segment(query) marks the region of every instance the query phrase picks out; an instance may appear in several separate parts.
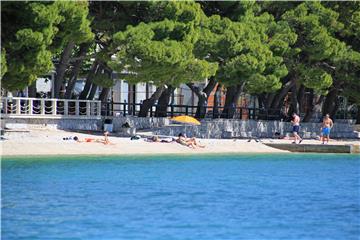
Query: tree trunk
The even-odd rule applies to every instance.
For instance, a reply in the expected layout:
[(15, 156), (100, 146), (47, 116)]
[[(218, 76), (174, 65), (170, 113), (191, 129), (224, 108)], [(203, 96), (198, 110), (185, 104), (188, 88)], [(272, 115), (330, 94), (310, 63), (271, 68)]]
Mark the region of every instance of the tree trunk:
[(57, 98), (61, 97), (60, 95), (60, 91), (61, 87), (63, 84), (64, 80), (65, 72), (68, 66), (70, 57), (75, 44), (73, 41), (70, 41), (66, 46), (63, 51), (61, 55), (60, 61), (57, 67), (56, 68), (56, 74), (54, 84), (54, 92), (55, 98)]
[(314, 95), (314, 90), (311, 89), (310, 94), (310, 100), (309, 102), (311, 105), (308, 109), (305, 115), (303, 120), (304, 122), (308, 122), (312, 119), (313, 115), (316, 111), (321, 111), (321, 107), (325, 98), (323, 95)]
[(360, 124), (360, 105), (357, 105), (357, 110), (358, 108), (357, 113), (356, 120), (356, 124)]
[(209, 97), (211, 93), (214, 89), (217, 83), (214, 76), (211, 76), (207, 85), (204, 89), (203, 92), (205, 93), (206, 97), (205, 102), (199, 103), (198, 104), (196, 117), (199, 118), (203, 118), (206, 116), (208, 101)]
[(327, 96), (326, 97), (323, 107), (323, 111), (322, 112), (323, 116), (327, 114), (331, 114), (333, 113), (335, 108), (336, 108), (337, 97), (338, 89), (336, 88), (332, 88), (329, 92)]
[(303, 122), (309, 122), (311, 120), (314, 110), (314, 92), (312, 88), (310, 91), (310, 92), (308, 104), (305, 114), (304, 119), (303, 117)]
[(135, 104), (134, 106), (136, 99), (135, 101), (136, 95), (135, 97), (136, 90), (136, 86), (137, 85), (128, 83), (128, 98), (127, 96), (128, 104), (128, 114), (131, 115), (135, 115)]
[(223, 110), (221, 114), (221, 118), (229, 118), (229, 114), (231, 110), (229, 109), (233, 106), (232, 105), (236, 90), (236, 86), (231, 86), (233, 87), (227, 87), (226, 89), (225, 102)]
[(292, 113), (295, 113), (299, 115), (300, 113), (299, 105), (297, 97), (297, 89), (296, 85), (293, 85), (291, 93), (291, 101), (292, 109)]
[[(92, 83), (90, 92), (87, 99), (89, 100), (93, 100), (96, 94), (98, 86), (94, 83)], [(102, 73), (103, 68), (104, 69), (102, 65), (99, 64), (98, 69), (97, 67), (97, 71), (95, 75), (94, 75), (93, 74), (91, 79), (93, 79), (93, 76), (97, 75)]]
[(98, 86), (94, 83), (91, 85), (91, 89), (87, 98), (87, 100), (93, 100), (95, 96)]
[(267, 102), (265, 95), (266, 94), (260, 94), (256, 97), (258, 97), (259, 104), (259, 108), (268, 108), (268, 105), (266, 104)]
[(240, 85), (235, 86), (228, 88), (227, 89), (224, 108), (222, 114), (221, 113), (221, 118), (233, 118), (236, 111), (236, 104), (245, 85), (245, 82)]
[(299, 106), (299, 113), (300, 115), (301, 111), (303, 111), (303, 101), (305, 94), (305, 87), (302, 85), (301, 85), (299, 90), (298, 91), (297, 95), (297, 99)]
[(99, 67), (98, 61), (96, 59), (93, 63), (89, 73), (88, 73), (86, 81), (84, 88), (79, 96), (79, 99), (83, 100), (87, 99), (87, 97), (92, 86), (92, 80), (96, 73)]
[(281, 90), (280, 92), (274, 100), (271, 106), (271, 108), (276, 109), (280, 109), (283, 102), (282, 102), (286, 95), (295, 84), (295, 81), (293, 80), (289, 80), (291, 81), (287, 82)]
[(102, 103), (107, 101), (110, 90), (110, 88), (103, 88), (99, 96), (99, 99)]
[[(110, 92), (110, 88), (107, 87), (103, 87), (103, 88), (99, 96), (99, 100), (103, 103), (103, 102), (107, 102), (109, 93)], [(112, 71), (111, 69), (104, 66), (102, 66), (102, 69), (104, 69), (104, 73), (106, 73), (111, 80), (112, 78)], [(99, 72), (97, 74), (101, 73), (101, 71), (97, 71)]]
[(196, 112), (195, 117), (198, 118), (204, 118), (206, 114), (207, 106), (207, 102), (210, 94), (216, 85), (217, 82), (216, 81), (214, 77), (210, 77), (209, 81), (206, 87), (202, 90), (198, 87), (196, 86), (192, 83), (187, 84), (188, 87), (197, 95), (198, 99), (197, 109)]
[(149, 110), (160, 97), (162, 93), (167, 87), (164, 84), (163, 86), (159, 86), (149, 99), (144, 100), (141, 106), (140, 105), (140, 110), (138, 116), (139, 117), (147, 117), (148, 112)]
[(219, 106), (221, 102), (221, 91), (222, 87), (221, 84), (218, 84), (216, 90), (214, 97), (213, 110), (213, 118), (218, 118), (219, 116)]
[(70, 99), (76, 83), (77, 77), (80, 71), (81, 66), (83, 61), (83, 58), (86, 54), (89, 48), (90, 44), (88, 43), (84, 43), (80, 45), (80, 49), (78, 55), (80, 58), (79, 60), (75, 61), (70, 79), (69, 79), (64, 98), (66, 99)]
[(28, 97), (32, 98), (36, 98), (37, 89), (36, 88), (36, 81), (35, 81), (29, 86), (28, 87)]
[(79, 100), (80, 99), (82, 100), (87, 99), (89, 92), (92, 86), (92, 78), (88, 76), (86, 80), (85, 85), (79, 96)]
[(102, 90), (99, 96), (98, 100), (101, 101), (101, 115), (109, 116), (113, 113), (112, 112), (109, 108), (109, 104), (107, 104), (108, 97), (110, 90), (110, 88), (102, 88)]
[(276, 96), (276, 93), (271, 93), (267, 94), (267, 97), (263, 99), (266, 99), (263, 105), (264, 105), (265, 108), (268, 109), (270, 108), (273, 101)]
[(198, 100), (197, 107), (195, 115), (196, 118), (204, 118), (206, 114), (207, 101), (208, 97), (207, 96), (204, 92), (200, 91), (202, 92), (198, 95), (197, 93)]
[(158, 102), (155, 113), (155, 117), (167, 117), (167, 109), (170, 99), (170, 98), (173, 93), (175, 89), (175, 88), (170, 85), (169, 85), (167, 89), (163, 91), (158, 101)]
[(335, 116), (339, 108), (339, 100), (337, 96), (336, 97), (334, 103), (334, 105), (330, 113), (329, 112), (330, 116), (332, 116), (334, 120), (335, 118)]

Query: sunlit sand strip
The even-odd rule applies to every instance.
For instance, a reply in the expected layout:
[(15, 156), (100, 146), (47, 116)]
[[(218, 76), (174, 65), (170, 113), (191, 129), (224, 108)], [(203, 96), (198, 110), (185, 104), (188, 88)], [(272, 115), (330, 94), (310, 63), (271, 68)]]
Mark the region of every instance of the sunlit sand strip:
[(130, 140), (130, 138), (123, 138), (112, 136), (108, 137), (112, 145), (107, 145), (97, 142), (76, 142), (72, 140), (63, 140), (63, 138), (76, 136), (80, 139), (91, 138), (98, 139), (102, 139), (102, 136), (95, 136), (87, 134), (55, 130), (33, 130), (29, 132), (14, 132), (5, 134), (6, 140), (1, 141), (2, 156), (59, 155), (133, 155), (144, 154), (148, 155), (169, 154), (195, 154), (230, 153), (281, 153), (285, 151), (269, 147), (259, 142), (243, 140), (219, 139), (200, 139), (201, 144), (207, 147), (194, 149), (181, 145), (175, 142), (169, 143), (153, 143), (147, 142), (142, 139), (136, 140)]

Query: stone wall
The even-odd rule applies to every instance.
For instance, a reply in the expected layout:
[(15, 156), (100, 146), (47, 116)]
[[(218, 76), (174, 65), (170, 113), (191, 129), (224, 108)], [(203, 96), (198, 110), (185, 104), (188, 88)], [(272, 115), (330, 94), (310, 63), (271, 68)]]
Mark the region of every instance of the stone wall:
[(120, 131), (122, 127), (121, 127), (124, 123), (128, 122), (130, 126), (136, 128), (137, 130), (141, 130), (154, 128), (158, 128), (163, 127), (169, 125), (169, 119), (167, 118), (149, 118), (151, 117), (146, 118), (142, 118), (131, 116), (127, 116), (125, 117), (117, 117), (109, 118), (113, 120), (114, 131)]
[[(52, 118), (5, 118), (1, 119), (1, 128), (18, 129), (53, 129), (76, 130), (84, 130), (101, 131), (103, 128), (104, 120), (108, 118), (99, 119), (86, 119)], [(113, 124), (113, 129), (116, 133), (122, 131), (122, 125), (126, 122), (128, 122), (130, 126), (139, 130), (157, 128), (169, 125), (169, 118), (140, 118), (132, 116), (128, 116), (126, 117), (111, 117), (108, 119), (111, 119)]]
[[(130, 116), (125, 117), (115, 117), (111, 118), (114, 132), (122, 133), (125, 129), (121, 126), (127, 121), (131, 127), (136, 129), (139, 134), (142, 131), (151, 131), (157, 135), (176, 136), (180, 133), (186, 133), (187, 136), (192, 136), (202, 138), (254, 138), (261, 137), (263, 138), (274, 137), (275, 133), (280, 133), (281, 136), (290, 136), (292, 128), (291, 123), (278, 121), (265, 121), (225, 119), (203, 120), (201, 126), (189, 126), (182, 124), (172, 124), (168, 118), (141, 118)], [(48, 128), (70, 130), (79, 130), (102, 131), (103, 127), (104, 119), (68, 119), (64, 118), (60, 119), (28, 118), (7, 118), (2, 120), (2, 125), (10, 129), (35, 129)], [(331, 133), (331, 138), (360, 138), (359, 132), (354, 131), (354, 125), (347, 123), (340, 123), (336, 122)], [(306, 138), (314, 138), (320, 135), (320, 123), (301, 123), (300, 135)]]
[[(245, 121), (239, 120), (217, 119), (210, 121), (202, 121), (201, 126), (186, 126), (182, 125), (176, 126), (172, 126), (156, 129), (153, 134), (172, 136), (176, 136), (181, 132), (186, 134), (188, 136), (192, 136), (202, 138), (255, 138), (259, 137), (266, 138), (270, 138), (274, 137), (275, 133), (280, 133), (281, 136), (290, 136), (292, 130), (292, 126), (290, 122), (270, 121), (257, 121), (251, 120)], [(358, 138), (360, 137), (358, 132), (354, 132), (353, 126), (347, 123), (337, 123), (332, 130), (331, 137), (336, 138)], [(320, 135), (320, 123), (301, 123), (300, 135), (306, 138), (315, 138)]]
[(56, 119), (42, 118), (5, 118), (1, 119), (3, 127), (10, 129), (52, 129), (75, 130), (83, 130), (98, 131), (102, 129), (102, 119), (74, 119), (60, 118)]

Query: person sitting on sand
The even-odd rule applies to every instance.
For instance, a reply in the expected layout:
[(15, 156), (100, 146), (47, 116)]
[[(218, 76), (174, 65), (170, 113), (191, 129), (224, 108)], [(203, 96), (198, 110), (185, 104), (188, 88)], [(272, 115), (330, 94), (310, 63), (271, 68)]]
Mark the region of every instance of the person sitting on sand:
[(195, 137), (191, 138), (185, 138), (187, 137), (183, 134), (181, 132), (178, 136), (178, 139), (175, 141), (182, 145), (194, 148), (194, 149), (198, 147), (202, 148), (206, 148), (205, 147), (204, 145), (200, 145), (198, 141), (197, 141)]
[(108, 137), (109, 133), (110, 132), (106, 131), (104, 133), (104, 138), (103, 143), (107, 145), (110, 144), (112, 143), (110, 142)]

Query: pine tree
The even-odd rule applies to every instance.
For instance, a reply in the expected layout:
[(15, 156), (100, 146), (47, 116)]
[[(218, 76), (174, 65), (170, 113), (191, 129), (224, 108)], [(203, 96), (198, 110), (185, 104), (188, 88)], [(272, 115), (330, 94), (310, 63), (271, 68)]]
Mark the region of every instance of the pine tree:
[(48, 73), (53, 67), (52, 58), (52, 54), (50, 50), (50, 46), (53, 42), (55, 36), (58, 31), (57, 25), (61, 20), (54, 3), (42, 2), (3, 2), (1, 5), (2, 34), (1, 35), (3, 54), (4, 52), (8, 70), (2, 78), (2, 87), (9, 90), (20, 90), (32, 84), (37, 78), (40, 75)]
[(194, 44), (197, 38), (196, 26), (201, 23), (202, 12), (198, 4), (191, 2), (163, 2), (152, 5), (152, 12), (157, 12), (156, 16), (158, 21), (146, 23), (141, 23), (135, 27), (129, 26), (126, 31), (114, 34), (114, 45), (118, 50), (116, 63), (111, 65), (119, 72), (124, 71), (128, 72), (122, 77), (132, 83), (145, 82), (150, 82), (158, 87), (153, 96), (143, 102), (139, 115), (142, 117), (146, 116), (150, 108), (161, 95), (161, 94), (169, 85), (176, 87), (183, 83), (202, 81), (209, 76), (214, 75), (217, 69), (217, 64), (208, 62), (204, 60), (196, 58), (193, 53)]

